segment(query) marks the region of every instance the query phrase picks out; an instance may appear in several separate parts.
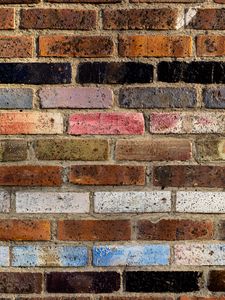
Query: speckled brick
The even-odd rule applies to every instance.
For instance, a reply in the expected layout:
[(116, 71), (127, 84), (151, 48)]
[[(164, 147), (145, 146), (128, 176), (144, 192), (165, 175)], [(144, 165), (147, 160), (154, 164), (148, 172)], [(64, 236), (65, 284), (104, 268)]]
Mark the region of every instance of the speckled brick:
[[(10, 29), (14, 29), (15, 27), (15, 9), (13, 8), (1, 8), (0, 11), (1, 18), (0, 21), (0, 28), (1, 30), (6, 29), (4, 30)], [(8, 3), (12, 2), (17, 0), (0, 0), (0, 4)], [(4, 2), (2, 1), (6, 1), (7, 2)], [(20, 1), (18, 0), (16, 1)]]
[(5, 213), (9, 212), (10, 208), (10, 194), (6, 191), (0, 191), (0, 211), (1, 213)]
[(20, 109), (18, 108), (25, 109), (31, 109), (33, 106), (33, 90), (29, 88), (1, 88), (0, 91), (0, 108), (5, 109)]
[(225, 139), (223, 138), (211, 137), (207, 136), (207, 137), (197, 139), (195, 143), (197, 152), (196, 155), (197, 155), (197, 159), (201, 161), (212, 161), (225, 160)]
[(3, 58), (29, 58), (33, 56), (33, 49), (34, 41), (33, 37), (29, 36), (0, 36), (0, 57)]
[(10, 260), (9, 247), (7, 246), (0, 246), (0, 265), (1, 267), (5, 267), (9, 266), (10, 262)]
[(189, 28), (203, 30), (224, 30), (225, 28), (224, 17), (225, 19), (225, 9), (221, 8), (217, 9), (211, 8), (208, 8), (204, 9), (194, 9), (193, 17), (190, 19), (188, 16), (188, 9), (186, 9), (186, 28)]
[(0, 161), (6, 162), (9, 161), (23, 161), (27, 159), (28, 157), (28, 142), (23, 139), (17, 139), (11, 140), (13, 139), (9, 139), (7, 140), (0, 140)]
[(224, 109), (225, 107), (225, 88), (221, 87), (217, 87), (219, 88), (207, 88), (203, 89), (203, 101), (206, 108)]
[(135, 213), (156, 212), (169, 212), (171, 209), (171, 192), (167, 191), (138, 192), (132, 191), (128, 192), (94, 192), (94, 208), (95, 212), (100, 213)]

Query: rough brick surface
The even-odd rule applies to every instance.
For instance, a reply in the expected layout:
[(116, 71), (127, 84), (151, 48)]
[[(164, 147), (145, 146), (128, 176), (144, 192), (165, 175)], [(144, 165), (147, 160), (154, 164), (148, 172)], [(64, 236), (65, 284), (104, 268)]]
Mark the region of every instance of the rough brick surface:
[(23, 36), (25, 37), (17, 36), (0, 36), (0, 57), (3, 58), (25, 58), (32, 57), (33, 55), (33, 44), (34, 42), (32, 37), (28, 36), (29, 37)]

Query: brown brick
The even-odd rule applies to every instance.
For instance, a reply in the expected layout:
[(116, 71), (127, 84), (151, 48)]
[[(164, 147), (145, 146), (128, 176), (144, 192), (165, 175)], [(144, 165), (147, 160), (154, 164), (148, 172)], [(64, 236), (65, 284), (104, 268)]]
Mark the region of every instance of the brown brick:
[(19, 272), (21, 273), (13, 272), (0, 272), (0, 293), (15, 294), (23, 294), (40, 293), (42, 289), (42, 275), (41, 273), (37, 273)]
[(138, 232), (136, 237), (141, 240), (188, 240), (211, 239), (213, 236), (213, 225), (211, 221), (203, 220), (199, 221), (189, 220), (171, 220), (163, 219), (155, 223), (148, 220), (139, 220), (137, 223), (137, 228)]
[(28, 220), (0, 220), (0, 240), (5, 241), (18, 241), (22, 240), (25, 241), (29, 241), (42, 240), (40, 241), (50, 240), (50, 225), (49, 221), (41, 220), (32, 220), (34, 221)]
[(197, 9), (196, 13), (186, 25), (187, 28), (199, 29), (204, 30), (224, 30), (225, 28), (225, 9), (212, 9), (208, 8), (210, 9)]
[(173, 298), (168, 296), (167, 298), (167, 296), (163, 297), (149, 296), (102, 296), (98, 299), (101, 300), (173, 300)]
[(96, 28), (96, 22), (97, 16), (95, 10), (84, 10), (62, 9), (48, 9), (21, 9), (21, 17), (20, 28), (33, 29), (63, 29), (84, 30), (91, 30)]
[(63, 220), (58, 222), (58, 231), (57, 236), (59, 240), (85, 241), (111, 241), (130, 240), (131, 236), (131, 228), (130, 221), (126, 220)]
[(57, 166), (31, 166), (25, 165), (23, 166), (0, 166), (0, 185), (5, 186), (60, 186), (62, 182), (61, 176), (61, 172), (62, 168)]
[(224, 292), (225, 290), (225, 271), (223, 270), (210, 270), (208, 274), (208, 282), (207, 286), (209, 290), (209, 291), (216, 292)]
[[(108, 3), (106, 4), (111, 3), (119, 3), (123, 0), (66, 0), (67, 3), (91, 3), (95, 4)], [(65, 1), (63, 0), (47, 0), (47, 2), (60, 3), (65, 3)]]
[(0, 161), (19, 161), (26, 160), (27, 158), (27, 142), (23, 140), (4, 140), (0, 141)]
[(119, 55), (123, 56), (132, 57), (137, 57), (141, 56), (150, 57), (186, 57), (192, 55), (192, 38), (188, 36), (164, 36), (160, 35), (152, 36), (141, 35), (129, 36), (121, 36), (119, 40)]
[(175, 187), (197, 187), (220, 188), (225, 188), (225, 167), (215, 166), (191, 165), (169, 165), (165, 166), (155, 166), (153, 172), (154, 172), (153, 179), (153, 186), (160, 186), (164, 187), (168, 186)]
[(78, 165), (76, 166), (72, 166), (70, 171), (69, 178), (69, 182), (80, 185), (145, 185), (145, 166), (135, 166), (113, 165)]
[(220, 240), (225, 240), (225, 220), (220, 220), (218, 224), (217, 233), (218, 236), (216, 237)]
[(32, 57), (33, 55), (33, 37), (27, 36), (0, 36), (0, 57), (5, 58), (21, 58)]
[(103, 25), (104, 29), (147, 29), (145, 30), (152, 29), (176, 29), (176, 23), (178, 15), (178, 11), (175, 9), (163, 8), (165, 9), (125, 9), (117, 10), (105, 9), (103, 12)]
[[(1, 8), (0, 11), (1, 18), (0, 19), (0, 29), (14, 29), (15, 27), (15, 12), (14, 8)], [(2, 1), (0, 1), (0, 4), (2, 4)]]
[(225, 36), (207, 35), (202, 35), (197, 37), (197, 55), (200, 56), (224, 56), (225, 54)]
[(46, 56), (67, 57), (108, 57), (112, 55), (114, 46), (113, 47), (113, 42), (111, 38), (107, 36), (59, 36), (56, 35), (52, 36), (39, 36), (39, 44), (40, 50), (39, 52), (40, 56)]
[(203, 161), (210, 161), (225, 160), (225, 139), (223, 138), (211, 137), (207, 136), (207, 137), (197, 139), (195, 143), (196, 145), (197, 159)]
[(127, 139), (118, 140), (116, 144), (116, 151), (115, 149), (116, 160), (130, 160), (147, 161), (178, 160), (183, 161), (191, 159), (191, 155), (192, 149), (190, 140), (180, 139), (167, 139), (163, 138), (151, 139), (131, 139), (127, 140)]

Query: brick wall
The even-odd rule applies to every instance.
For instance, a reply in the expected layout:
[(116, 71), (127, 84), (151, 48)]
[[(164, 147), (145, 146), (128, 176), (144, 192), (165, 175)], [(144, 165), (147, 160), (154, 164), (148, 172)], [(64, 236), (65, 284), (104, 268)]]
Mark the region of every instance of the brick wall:
[(205, 300), (223, 300), (225, 289), (225, 80), (225, 0), (0, 0), (0, 300)]

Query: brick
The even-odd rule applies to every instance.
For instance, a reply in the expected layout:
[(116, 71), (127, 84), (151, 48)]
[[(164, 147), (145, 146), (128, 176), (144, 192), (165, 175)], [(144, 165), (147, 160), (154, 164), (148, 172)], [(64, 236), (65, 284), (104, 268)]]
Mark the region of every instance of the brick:
[(69, 175), (69, 182), (80, 185), (138, 185), (143, 186), (145, 183), (145, 166), (137, 166), (115, 165), (75, 165), (77, 166), (72, 166)]
[(10, 194), (6, 191), (0, 191), (0, 212), (2, 213), (6, 213), (10, 211)]
[(171, 192), (167, 191), (138, 192), (131, 191), (129, 192), (94, 192), (94, 211), (97, 213), (131, 213), (164, 212), (169, 212), (171, 209)]
[(197, 37), (197, 43), (196, 41), (197, 51), (197, 55), (200, 56), (210, 56), (214, 57), (219, 56), (224, 56), (225, 54), (225, 49), (224, 51), (225, 43), (225, 36), (207, 35), (202, 35)]
[(85, 10), (63, 9), (54, 9), (50, 8), (48, 9), (22, 9), (20, 17), (20, 28), (25, 29), (52, 29), (85, 30), (89, 30), (96, 29), (96, 23), (97, 15), (94, 10)]
[[(91, 297), (83, 296), (73, 296), (75, 297), (69, 296), (68, 297), (62, 296), (45, 296), (43, 297), (37, 296), (35, 297), (30, 298), (28, 297), (17, 297), (16, 300), (91, 300)], [(0, 299), (3, 300), (7, 300), (5, 299)], [(167, 300), (171, 300), (173, 299), (169, 299)], [(160, 298), (159, 300), (161, 300)]]
[(196, 90), (192, 88), (188, 88), (184, 87), (180, 88), (172, 88), (164, 87), (160, 88), (150, 87), (132, 87), (130, 88), (124, 88), (120, 89), (119, 94), (119, 106), (123, 108), (191, 108), (196, 106), (197, 95), (196, 94)]
[(9, 247), (7, 246), (0, 246), (0, 265), (1, 267), (5, 267), (9, 266), (10, 262)]
[(96, 112), (98, 113), (78, 113), (74, 114), (69, 117), (69, 126), (68, 133), (76, 135), (101, 134), (121, 135), (124, 134), (143, 134), (145, 129), (143, 113), (137, 113), (113, 112), (105, 113), (107, 112), (102, 113)]
[(41, 160), (69, 160), (100, 161), (107, 160), (109, 155), (109, 143), (107, 140), (99, 139), (93, 139), (41, 139), (36, 141), (34, 147), (37, 158)]
[(169, 245), (133, 245), (115, 246), (107, 245), (105, 246), (93, 246), (93, 265), (96, 266), (138, 266), (159, 265), (169, 265), (170, 249)]
[(19, 134), (58, 134), (63, 133), (63, 119), (61, 114), (56, 112), (55, 113), (43, 112), (39, 112), (34, 111), (30, 112), (0, 112), (0, 122), (2, 125), (0, 129), (0, 134), (4, 135), (5, 134), (10, 134), (14, 135)]
[(89, 87), (57, 87), (53, 88), (41, 88), (39, 91), (39, 95), (41, 103), (42, 108), (108, 108), (112, 107), (113, 103), (113, 94), (110, 89), (105, 87), (101, 88)]
[(12, 248), (12, 266), (15, 267), (38, 267), (36, 266), (43, 267), (49, 266), (58, 267), (56, 266), (63, 267), (78, 267), (87, 265), (88, 256), (88, 252), (86, 247), (72, 246), (43, 246), (25, 245), (20, 246), (16, 246)]
[(182, 112), (178, 112), (172, 111), (174, 112), (154, 112), (150, 114), (150, 132), (155, 133), (178, 133), (182, 134), (187, 133), (201, 134), (202, 133), (225, 133), (225, 114), (217, 112), (194, 112), (190, 113)]
[[(122, 1), (120, 0), (66, 0), (67, 3), (91, 3), (95, 4), (108, 3), (106, 4), (111, 3), (119, 3)], [(48, 2), (59, 3), (65, 3), (65, 1), (63, 0), (48, 0)]]
[(157, 2), (162, 3), (160, 2), (167, 3), (189, 3), (187, 4), (191, 3), (195, 3), (204, 2), (204, 0), (130, 0), (130, 2), (139, 3), (144, 3), (142, 2), (149, 3), (156, 3), (154, 2), (159, 3)]
[[(153, 296), (155, 297), (149, 296), (121, 296), (118, 295), (114, 296), (102, 296), (101, 295), (100, 300), (154, 300), (152, 299), (157, 300), (173, 300), (173, 298), (169, 296)], [(184, 300), (186, 300), (185, 298)]]
[(204, 106), (207, 108), (224, 109), (225, 107), (225, 90), (223, 87), (222, 87), (215, 88), (207, 88), (203, 89), (203, 98)]
[(217, 238), (220, 240), (225, 240), (225, 222), (224, 220), (220, 220), (218, 223), (217, 230)]
[(116, 144), (115, 155), (116, 160), (126, 160), (145, 161), (149, 161), (178, 160), (183, 161), (191, 159), (192, 155), (192, 146), (190, 140), (180, 139), (175, 139), (155, 138), (153, 139), (149, 138), (147, 139), (128, 139), (130, 140), (124, 139), (118, 140)]
[[(0, 24), (0, 28), (1, 30), (14, 29), (15, 27), (15, 9), (13, 8), (1, 8), (0, 11), (1, 17)], [(0, 4), (9, 3), (11, 3), (6, 0), (1, 0), (0, 3)], [(11, 0), (9, 1), (13, 1), (15, 0)]]
[(214, 137), (206, 137), (208, 138), (203, 138), (197, 139), (195, 143), (197, 152), (197, 158), (201, 161), (210, 161), (225, 160), (225, 139), (222, 139)]
[(109, 293), (120, 290), (120, 274), (116, 272), (52, 272), (46, 274), (46, 288), (48, 293), (105, 293)]
[(86, 62), (78, 64), (77, 77), (77, 83), (85, 83), (108, 84), (121, 84), (128, 83), (126, 84), (137, 83), (148, 83), (153, 81), (153, 66), (149, 64), (142, 63), (136, 62), (108, 62), (110, 63), (104, 62)]
[(3, 186), (60, 186), (62, 183), (61, 174), (62, 168), (57, 166), (41, 166), (21, 165), (19, 166), (12, 165), (8, 166), (0, 166), (0, 185)]
[(22, 161), (27, 159), (27, 150), (28, 146), (26, 141), (17, 139), (15, 140), (0, 140), (0, 161), (6, 162), (9, 161)]
[(131, 272), (125, 272), (125, 291), (130, 292), (170, 292), (175, 293), (188, 292), (192, 292), (200, 290), (199, 282), (202, 276), (202, 272), (182, 271), (167, 271), (161, 272), (143, 271)]
[(189, 265), (198, 266), (213, 266), (211, 265), (217, 266), (224, 265), (225, 263), (225, 245), (223, 244), (204, 244), (193, 243), (189, 244), (183, 244), (175, 245), (174, 248), (174, 263), (177, 265), (186, 265), (191, 266)]
[(225, 177), (225, 167), (216, 166), (196, 165), (175, 165), (167, 166), (169, 165), (154, 167), (153, 172), (153, 186), (160, 186), (164, 187), (168, 186), (175, 187), (198, 187), (219, 188), (224, 188), (225, 186), (224, 175)]
[(107, 36), (69, 36), (56, 35), (52, 36), (39, 36), (39, 56), (43, 56), (47, 57), (49, 56), (64, 57), (108, 57), (112, 56), (114, 47), (111, 37)]
[(45, 241), (50, 240), (50, 222), (45, 220), (32, 220), (34, 221), (28, 220), (12, 220), (4, 219), (0, 220), (0, 240), (3, 241), (37, 241), (37, 240), (41, 241)]
[(124, 35), (120, 37), (119, 44), (119, 55), (125, 57), (187, 57), (192, 55), (192, 38), (189, 36), (170, 36), (156, 35), (152, 36), (148, 35)]
[(3, 58), (28, 58), (33, 56), (33, 46), (34, 40), (33, 42), (33, 37), (27, 36), (0, 36), (0, 57)]
[(89, 213), (89, 193), (60, 192), (16, 192), (16, 212), (19, 213)]
[(123, 9), (117, 10), (107, 9), (103, 10), (103, 29), (117, 29), (122, 30), (120, 29), (130, 30), (141, 29), (145, 30), (154, 29), (158, 30), (175, 29), (176, 27), (176, 23), (178, 16), (178, 12), (176, 9), (165, 8), (161, 9)]
[(223, 300), (224, 297), (222, 296), (209, 296), (211, 297), (205, 296), (207, 297), (203, 296), (185, 296), (187, 295), (179, 297), (179, 300)]
[(18, 294), (23, 294), (40, 293), (42, 289), (42, 275), (41, 273), (19, 272), (1, 272), (0, 275), (0, 281), (1, 283), (0, 288), (0, 292), (3, 293), (9, 294), (13, 293)]
[(41, 1), (39, 0), (0, 0), (0, 4), (20, 4), (18, 3), (23, 4), (38, 3)]
[(154, 223), (148, 220), (141, 220), (137, 221), (137, 239), (142, 240), (168, 240), (166, 241), (175, 240), (192, 240), (213, 239), (213, 233), (214, 229), (213, 225), (211, 221), (203, 220), (200, 221), (196, 220), (192, 220), (184, 219), (186, 220), (166, 219), (162, 219), (159, 221)]
[(33, 90), (28, 88), (0, 88), (0, 108), (3, 109), (32, 109), (33, 107)]
[(209, 291), (216, 292), (224, 292), (225, 290), (225, 271), (223, 270), (210, 270), (208, 274), (208, 281), (207, 286)]
[[(203, 30), (224, 30), (225, 28), (225, 20), (224, 22), (225, 14), (225, 9), (221, 8), (217, 9), (212, 9), (208, 8), (210, 9), (195, 9), (194, 11), (194, 15), (191, 19), (190, 21), (188, 17), (186, 19), (186, 28), (198, 29)], [(188, 10), (186, 10), (186, 15), (188, 14)]]
[(70, 241), (123, 241), (130, 240), (131, 236), (131, 228), (130, 221), (126, 220), (63, 220), (58, 222), (58, 229), (57, 236), (59, 240)]
[(211, 192), (207, 191), (205, 192), (187, 191), (189, 192), (181, 191), (177, 191), (176, 211), (179, 212), (202, 213), (224, 213), (225, 211), (225, 206), (224, 199), (225, 193), (221, 192)]
[(0, 83), (6, 83), (11, 84), (15, 83), (22, 84), (56, 84), (60, 83), (65, 84), (71, 82), (71, 65), (68, 63), (0, 63)]

